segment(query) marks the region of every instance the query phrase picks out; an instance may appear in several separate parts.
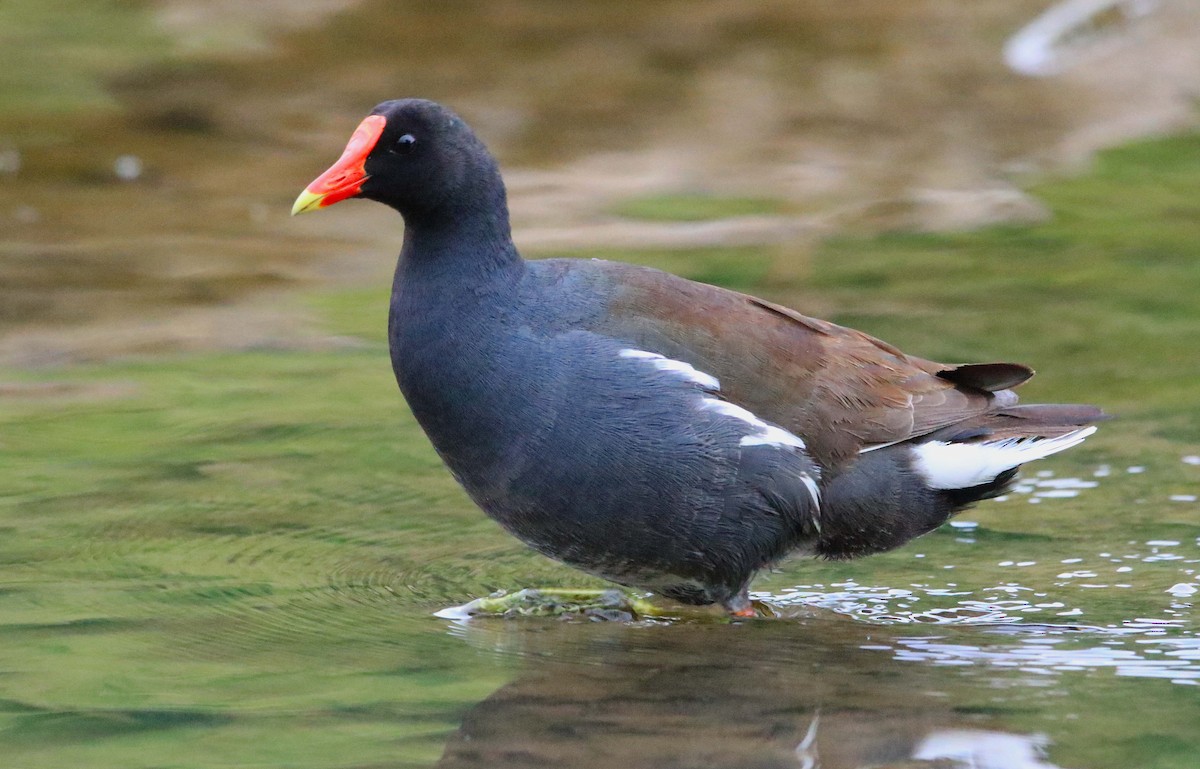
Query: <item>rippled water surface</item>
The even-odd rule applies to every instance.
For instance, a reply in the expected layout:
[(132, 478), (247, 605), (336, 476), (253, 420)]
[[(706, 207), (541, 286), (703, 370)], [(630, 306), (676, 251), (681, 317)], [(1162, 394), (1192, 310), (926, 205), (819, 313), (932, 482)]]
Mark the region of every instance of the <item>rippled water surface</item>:
[[(649, 4), (635, 25), (589, 4), (570, 14), (537, 2), (465, 3), (473, 21), (411, 3), (306, 2), (212, 14), (184, 1), (94, 4), (85, 15), (34, 2), (0, 5), (9, 44), (0, 56), (0, 450), (0, 766), (39, 767), (938, 767), (1104, 769), (1196, 767), (1200, 744), (1200, 308), (1200, 138), (1190, 133), (1130, 144), (1028, 185), (1014, 178), (1077, 161), (1137, 83), (1124, 63), (1105, 99), (1081, 71), (1037, 83), (1003, 73), (1002, 42), (1045, 3), (889, 4), (759, 3)], [(921, 355), (945, 360), (1021, 359), (1041, 372), (1023, 391), (1029, 400), (1097, 402), (1118, 416), (1082, 447), (1028, 467), (1014, 490), (896, 552), (854, 563), (787, 562), (754, 584), (777, 617), (747, 622), (438, 619), (433, 612), (503, 588), (598, 585), (523, 548), (477, 512), (442, 467), (394, 390), (384, 338), (387, 278), (401, 232), (394, 216), (354, 203), (295, 222), (285, 217), (294, 194), (334, 158), (361, 111), (407, 84), (469, 110), (511, 168), (520, 237), (655, 266), (760, 294), (866, 330)], [(1000, 182), (1018, 196), (972, 220), (1000, 226), (938, 235), (889, 231), (959, 222), (961, 201)], [(1071, 61), (1102, 68), (1154, 33), (1155, 16), (1116, 19), (1137, 34), (1074, 51)], [(858, 211), (847, 228), (802, 229), (806, 215)], [(765, 176), (762, 189), (713, 182), (733, 168)]]

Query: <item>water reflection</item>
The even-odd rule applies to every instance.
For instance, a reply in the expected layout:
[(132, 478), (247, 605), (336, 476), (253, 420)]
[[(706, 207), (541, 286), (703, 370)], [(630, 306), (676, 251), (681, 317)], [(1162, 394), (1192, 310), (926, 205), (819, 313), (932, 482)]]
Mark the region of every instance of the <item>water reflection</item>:
[[(1060, 766), (1053, 758), (1053, 743), (1092, 739), (1086, 722), (1091, 703), (1077, 696), (1080, 676), (1110, 675), (1200, 684), (1200, 637), (1180, 635), (1181, 623), (1135, 620), (1119, 631), (1067, 626), (1007, 625), (917, 635), (898, 627), (874, 627), (807, 610), (785, 620), (723, 626), (471, 621), (452, 624), (450, 632), (486, 652), (523, 659), (521, 675), (468, 710), (437, 765), (444, 768), (554, 766), (589, 767), (796, 767), (943, 766), (1018, 769)], [(1151, 727), (1150, 712), (1142, 724), (1128, 726), (1130, 738)]]
[(528, 663), (520, 676), (472, 708), (448, 743), (439, 768), (554, 766), (589, 767), (821, 767), (828, 769), (946, 761), (956, 766), (1016, 769), (1057, 766), (1044, 758), (1047, 736), (1014, 732), (1000, 716), (971, 713), (948, 697), (961, 684), (921, 665), (896, 666), (893, 656), (874, 644), (872, 631), (861, 626), (819, 619), (781, 623), (759, 623), (737, 627), (680, 627), (620, 628), (565, 624), (526, 633), (503, 623), (478, 623), (458, 628), (473, 643), (525, 654)]
[(917, 746), (912, 757), (917, 760), (936, 762), (942, 760), (949, 760), (954, 767), (964, 769), (1053, 769), (1057, 766), (1046, 761), (1043, 755), (1049, 741), (1042, 735), (1038, 734), (1025, 736), (992, 732), (960, 730), (946, 730), (931, 734)]

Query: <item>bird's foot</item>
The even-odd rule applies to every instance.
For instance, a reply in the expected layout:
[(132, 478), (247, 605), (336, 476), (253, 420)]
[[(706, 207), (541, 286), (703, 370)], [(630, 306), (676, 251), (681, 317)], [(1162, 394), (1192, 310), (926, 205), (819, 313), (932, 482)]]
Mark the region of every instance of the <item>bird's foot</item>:
[(777, 613), (772, 607), (761, 601), (750, 600), (747, 590), (743, 590), (726, 601), (723, 605), (731, 619), (748, 619), (776, 617)]
[(502, 590), (459, 606), (437, 612), (436, 616), (447, 618), (462, 618), (478, 616), (519, 617), (584, 617), (597, 620), (630, 621), (646, 618), (675, 615), (659, 608), (644, 597), (636, 596), (615, 588), (596, 589), (547, 588), (543, 589), (524, 589), (511, 593)]
[[(451, 619), (464, 619), (472, 617), (580, 617), (589, 619), (630, 622), (648, 619), (711, 622), (721, 622), (726, 618), (712, 607), (694, 606), (651, 600), (645, 595), (636, 595), (616, 588), (600, 589), (547, 588), (543, 589), (524, 589), (511, 593), (502, 590), (459, 606), (437, 611), (434, 616)], [(764, 616), (751, 608), (751, 616)]]

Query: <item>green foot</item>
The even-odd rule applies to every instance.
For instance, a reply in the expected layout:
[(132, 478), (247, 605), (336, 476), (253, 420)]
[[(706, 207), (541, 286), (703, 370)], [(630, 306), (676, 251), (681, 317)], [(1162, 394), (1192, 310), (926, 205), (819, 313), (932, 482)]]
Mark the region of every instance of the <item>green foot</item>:
[(626, 622), (649, 618), (661, 618), (722, 619), (711, 611), (698, 607), (660, 606), (643, 597), (630, 594), (618, 589), (585, 589), (549, 588), (545, 589), (524, 589), (511, 593), (500, 591), (460, 606), (438, 611), (435, 616), (456, 619), (479, 616), (520, 617), (570, 617), (574, 616)]
[(437, 612), (437, 617), (458, 618), (476, 616), (525, 617), (548, 617), (581, 616), (620, 621), (629, 621), (649, 616), (660, 616), (661, 612), (648, 601), (616, 589), (584, 589), (553, 588), (549, 589), (524, 589), (511, 593), (502, 590), (485, 597), (476, 599), (461, 606)]
[[(677, 619), (709, 623), (750, 618), (750, 614), (735, 618), (717, 606), (685, 606), (680, 603), (669, 603), (665, 606), (638, 595), (632, 595), (616, 588), (527, 588), (510, 594), (508, 590), (498, 590), (493, 594), (434, 613), (434, 617), (446, 619), (466, 619), (472, 617), (581, 617), (627, 622), (643, 619)], [(754, 617), (763, 618), (779, 617), (775, 609), (759, 601), (754, 601)]]

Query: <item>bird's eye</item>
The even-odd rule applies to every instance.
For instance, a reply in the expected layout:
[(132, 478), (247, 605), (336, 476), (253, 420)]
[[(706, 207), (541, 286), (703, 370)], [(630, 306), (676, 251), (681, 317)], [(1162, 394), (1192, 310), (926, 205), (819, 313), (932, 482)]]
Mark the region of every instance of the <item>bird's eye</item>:
[(415, 137), (411, 134), (405, 134), (397, 139), (393, 147), (393, 151), (398, 154), (405, 155), (411, 153), (415, 146), (417, 141)]

